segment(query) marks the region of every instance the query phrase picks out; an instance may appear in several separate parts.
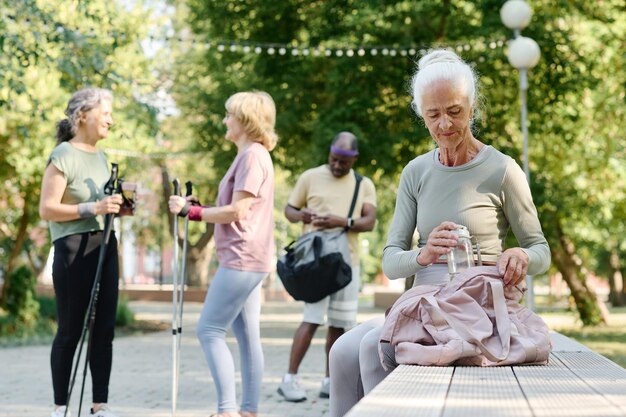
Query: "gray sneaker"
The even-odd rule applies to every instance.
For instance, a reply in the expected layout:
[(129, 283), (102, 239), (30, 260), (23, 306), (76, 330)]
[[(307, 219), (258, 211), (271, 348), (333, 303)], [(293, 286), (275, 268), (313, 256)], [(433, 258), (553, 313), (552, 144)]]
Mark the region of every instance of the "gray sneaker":
[(325, 377), (322, 382), (320, 391), (319, 396), (321, 398), (329, 398), (330, 396), (330, 381), (329, 377)]
[(306, 393), (299, 385), (297, 380), (295, 376), (291, 378), (283, 378), (283, 379), (277, 391), (281, 395), (288, 401), (293, 402), (300, 402), (306, 400)]
[(106, 404), (96, 412), (92, 412), (91, 415), (93, 417), (117, 417)]

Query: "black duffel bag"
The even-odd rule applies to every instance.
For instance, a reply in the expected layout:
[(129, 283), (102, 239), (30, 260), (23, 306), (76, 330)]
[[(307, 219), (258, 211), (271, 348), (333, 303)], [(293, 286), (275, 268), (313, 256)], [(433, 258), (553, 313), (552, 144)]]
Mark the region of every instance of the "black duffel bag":
[(304, 234), (296, 241), (285, 247), (286, 253), (280, 257), (277, 263), (277, 272), (286, 290), (294, 299), (311, 303), (319, 301), (331, 294), (335, 293), (349, 284), (352, 278), (349, 250), (346, 231), (315, 231)]

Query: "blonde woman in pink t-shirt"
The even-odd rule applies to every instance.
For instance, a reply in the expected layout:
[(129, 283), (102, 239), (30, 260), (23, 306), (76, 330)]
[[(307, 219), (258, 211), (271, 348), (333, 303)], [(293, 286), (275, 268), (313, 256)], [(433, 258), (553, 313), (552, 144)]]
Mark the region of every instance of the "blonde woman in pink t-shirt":
[[(237, 92), (226, 101), (226, 115), (223, 121), (227, 128), (225, 138), (236, 145), (238, 153), (219, 185), (217, 205), (213, 207), (192, 206), (193, 199), (172, 195), (169, 200), (170, 212), (187, 217), (191, 220), (215, 223), (215, 240), (219, 266), (207, 293), (202, 313), (197, 326), (197, 334), (215, 383), (218, 397), (218, 412), (214, 417), (253, 417), (257, 415), (263, 369), (263, 354), (260, 339), (260, 296), (261, 282), (271, 270), (274, 250), (273, 231), (274, 170), (269, 152), (276, 146), (277, 136), (274, 130), (276, 114), (275, 105), (270, 95), (264, 92)], [(234, 359), (225, 342), (226, 332), (231, 325), (239, 345), (243, 393), (240, 407), (236, 403)]]

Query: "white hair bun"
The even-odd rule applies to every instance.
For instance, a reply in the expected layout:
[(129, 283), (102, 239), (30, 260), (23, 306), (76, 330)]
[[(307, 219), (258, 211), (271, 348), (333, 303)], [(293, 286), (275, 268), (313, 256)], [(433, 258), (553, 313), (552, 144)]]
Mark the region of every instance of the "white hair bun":
[(430, 65), (440, 63), (451, 63), (464, 64), (464, 62), (457, 54), (450, 50), (444, 49), (439, 49), (430, 51), (419, 60), (418, 65), (419, 71)]

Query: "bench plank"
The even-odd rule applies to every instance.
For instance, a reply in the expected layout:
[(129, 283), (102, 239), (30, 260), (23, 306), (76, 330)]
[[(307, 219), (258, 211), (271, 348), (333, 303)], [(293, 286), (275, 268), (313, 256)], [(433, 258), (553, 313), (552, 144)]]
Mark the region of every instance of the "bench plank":
[[(517, 366), (513, 367), (515, 374), (533, 412), (535, 417), (562, 417), (603, 416), (624, 417), (623, 412), (603, 395), (592, 389), (586, 382), (573, 372), (561, 361), (552, 354), (550, 364), (542, 366)], [(571, 352), (571, 355), (589, 354), (599, 356), (594, 353)]]
[(370, 393), (361, 400), (346, 416), (352, 417), (453, 417), (481, 416), (488, 417), (626, 417), (626, 370), (608, 359), (592, 351), (583, 345), (562, 335), (552, 332), (551, 336), (554, 348), (548, 365), (527, 365), (484, 368), (455, 366), (441, 367), (402, 365), (397, 368)]
[[(352, 417), (356, 416), (363, 417), (415, 417), (415, 410), (420, 410), (420, 417), (439, 417), (445, 401), (454, 367), (446, 367), (399, 366), (383, 382), (377, 386), (352, 409), (345, 417)], [(392, 374), (393, 378), (389, 379)]]
[(455, 370), (448, 395), (446, 399), (443, 417), (466, 417), (470, 416), (493, 417), (531, 417), (532, 415), (527, 402), (517, 382), (511, 367), (496, 367), (486, 368), (457, 366)]
[(623, 416), (626, 416), (626, 370), (607, 358), (590, 351), (591, 352), (555, 352), (554, 356), (566, 366), (569, 370), (580, 378), (592, 389), (605, 397), (613, 404), (621, 410)]
[(553, 352), (567, 351), (576, 352), (592, 352), (592, 350), (580, 343), (575, 340), (556, 332), (552, 331), (551, 330), (550, 335), (553, 347)]

